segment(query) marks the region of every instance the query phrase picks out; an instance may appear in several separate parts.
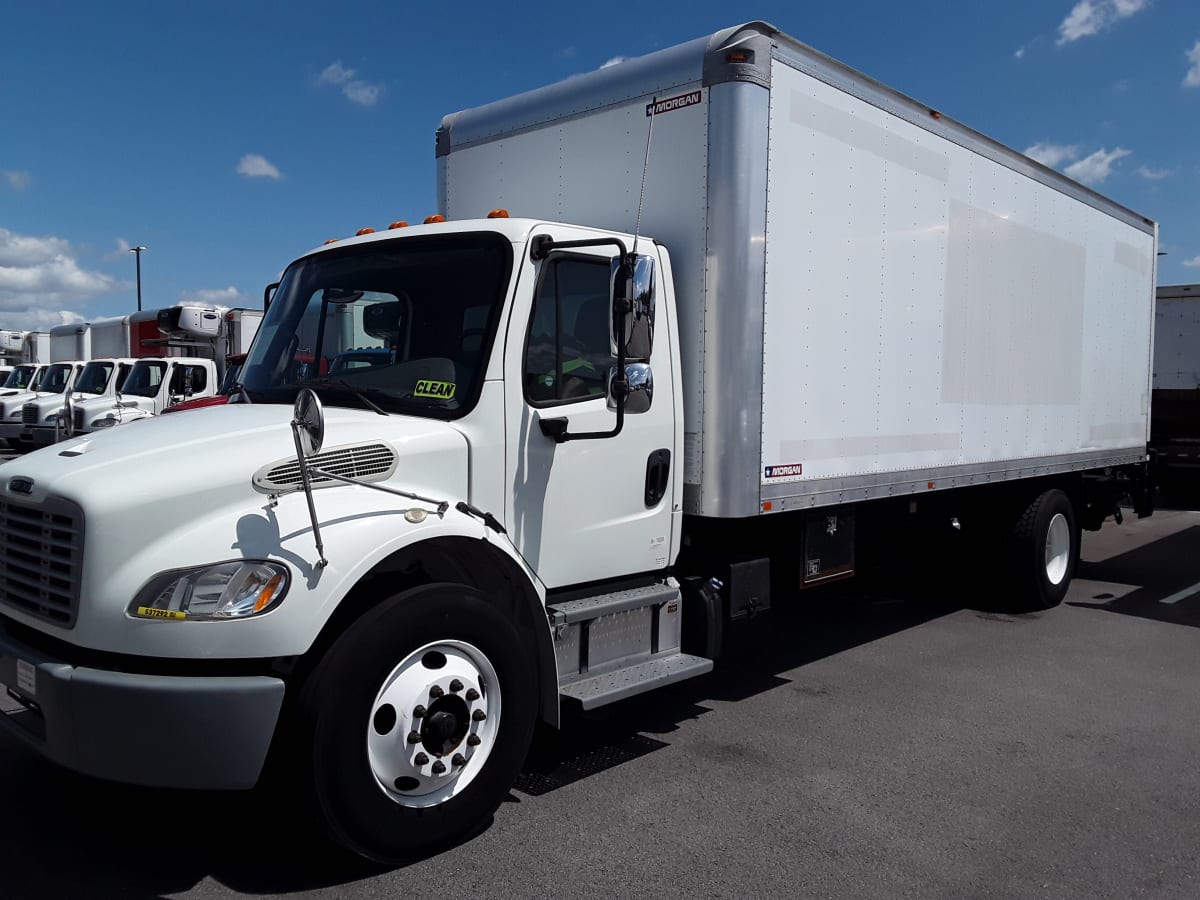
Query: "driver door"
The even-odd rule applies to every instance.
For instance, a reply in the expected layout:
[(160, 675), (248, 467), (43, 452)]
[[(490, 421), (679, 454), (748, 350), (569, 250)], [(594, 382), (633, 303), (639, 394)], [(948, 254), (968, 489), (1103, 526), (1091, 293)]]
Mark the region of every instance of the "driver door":
[[(606, 388), (611, 366), (609, 277), (612, 246), (552, 252), (536, 264), (525, 257), (506, 346), (507, 495), (510, 536), (548, 589), (659, 570), (668, 565), (675, 522), (674, 474), (662, 472), (663, 461), (675, 465), (675, 423), (669, 347), (671, 336), (662, 317), (652, 359), (656, 389), (648, 412), (627, 415), (619, 436), (559, 443), (542, 433), (542, 420), (566, 419), (571, 433), (612, 431), (617, 416), (608, 406)], [(659, 498), (647, 493), (648, 470), (658, 466), (651, 477), (665, 480), (665, 491)], [(554, 229), (556, 240), (595, 236)]]

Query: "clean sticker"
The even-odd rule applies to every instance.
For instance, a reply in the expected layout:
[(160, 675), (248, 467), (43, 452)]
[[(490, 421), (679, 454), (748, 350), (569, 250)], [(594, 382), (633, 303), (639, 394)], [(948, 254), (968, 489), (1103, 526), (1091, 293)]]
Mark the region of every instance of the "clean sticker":
[(149, 618), (179, 620), (183, 620), (187, 618), (187, 613), (180, 611), (169, 610), (147, 607), (137, 607), (137, 615), (140, 617)]
[(793, 477), (802, 475), (802, 464), (789, 464), (783, 465), (765, 466), (764, 477), (768, 479), (788, 477)]
[(646, 116), (650, 117), (700, 104), (702, 97), (702, 90), (697, 90), (685, 94), (662, 100), (658, 100), (646, 105)]
[(423, 379), (417, 381), (413, 394), (414, 397), (447, 400), (452, 399), (456, 390), (456, 383)]
[(17, 685), (19, 690), (31, 696), (36, 696), (36, 667), (32, 664), (24, 660), (17, 660)]

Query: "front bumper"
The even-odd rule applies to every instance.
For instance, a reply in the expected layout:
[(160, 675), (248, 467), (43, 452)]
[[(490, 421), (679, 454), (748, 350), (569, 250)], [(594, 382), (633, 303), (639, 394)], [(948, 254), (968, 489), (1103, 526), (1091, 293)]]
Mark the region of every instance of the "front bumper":
[(229, 790), (252, 788), (259, 778), (276, 725), (284, 694), (283, 680), (264, 675), (235, 676), (153, 675), (76, 666), (51, 657), (16, 640), (0, 624), (0, 683), (24, 708), (18, 711), (0, 714), (0, 730), (18, 738), (40, 754), (65, 767), (87, 775), (134, 784), (156, 787)]
[(24, 445), (31, 445), (37, 448), (48, 446), (56, 442), (58, 435), (56, 428), (48, 426), (26, 426), (19, 434), (19, 440)]
[(20, 420), (12, 420), (0, 423), (0, 440), (18, 440), (22, 431), (27, 427)]

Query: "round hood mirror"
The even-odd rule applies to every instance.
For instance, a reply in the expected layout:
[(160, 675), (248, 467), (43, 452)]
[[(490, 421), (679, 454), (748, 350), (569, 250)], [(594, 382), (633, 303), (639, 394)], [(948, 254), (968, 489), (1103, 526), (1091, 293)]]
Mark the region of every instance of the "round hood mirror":
[(305, 388), (298, 393), (294, 406), (294, 421), (301, 448), (307, 458), (319, 453), (322, 446), (324, 434), (324, 425), (322, 404), (313, 389)]

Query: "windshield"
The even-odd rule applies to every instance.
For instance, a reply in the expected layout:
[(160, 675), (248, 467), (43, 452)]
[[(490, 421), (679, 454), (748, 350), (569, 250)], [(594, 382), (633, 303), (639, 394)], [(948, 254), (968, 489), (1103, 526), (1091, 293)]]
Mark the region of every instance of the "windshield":
[(242, 384), (254, 402), (292, 402), (300, 386), (313, 386), (325, 404), (359, 407), (367, 406), (356, 392), (388, 411), (453, 419), (464, 414), (474, 405), (510, 276), (512, 246), (501, 234), (485, 232), (369, 243), (302, 259), (286, 270), (242, 372)]
[(28, 386), (32, 377), (36, 370), (36, 366), (28, 365), (21, 365), (15, 367), (9, 374), (3, 386), (5, 388), (25, 389)]
[(156, 396), (164, 378), (167, 367), (166, 362), (146, 360), (139, 360), (133, 367), (121, 387), (122, 394), (152, 398)]
[(99, 395), (104, 393), (115, 365), (111, 362), (88, 362), (74, 387), (74, 392), (86, 394)]
[(55, 394), (61, 394), (70, 380), (73, 368), (70, 364), (55, 364), (48, 367), (43, 374), (38, 384), (38, 391)]

